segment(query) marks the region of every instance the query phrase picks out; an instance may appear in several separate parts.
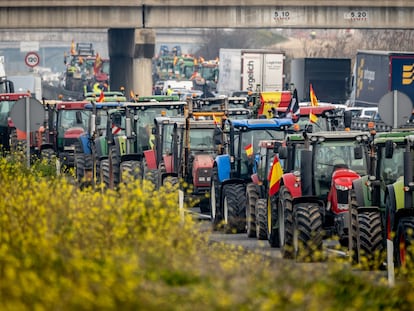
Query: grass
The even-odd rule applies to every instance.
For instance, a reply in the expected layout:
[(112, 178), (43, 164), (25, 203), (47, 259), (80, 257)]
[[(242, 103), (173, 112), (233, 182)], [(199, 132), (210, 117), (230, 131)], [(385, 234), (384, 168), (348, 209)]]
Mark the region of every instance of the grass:
[(177, 209), (177, 195), (170, 188), (155, 192), (150, 183), (131, 182), (121, 186), (118, 191), (94, 191), (89, 188), (80, 190), (63, 176), (55, 176), (44, 166), (37, 164), (28, 169), (24, 167), (24, 162), (0, 158), (0, 310), (234, 310), (414, 310), (414, 298), (411, 292), (413, 276), (410, 272), (393, 287), (388, 287), (385, 280), (378, 280), (368, 274), (356, 273), (344, 262), (298, 264), (292, 261), (275, 259), (234, 246), (210, 242), (208, 232), (200, 231), (197, 223), (189, 216), (182, 219)]

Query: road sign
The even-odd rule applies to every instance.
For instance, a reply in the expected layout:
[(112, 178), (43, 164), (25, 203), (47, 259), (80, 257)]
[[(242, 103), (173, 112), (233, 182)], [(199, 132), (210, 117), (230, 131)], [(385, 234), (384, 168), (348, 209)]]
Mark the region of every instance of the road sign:
[(26, 109), (27, 107), (26, 102), (26, 98), (22, 98), (17, 101), (13, 106), (10, 112), (10, 116), (13, 122), (17, 129), (27, 132), (27, 128), (26, 124), (29, 124), (29, 132), (37, 131), (44, 123), (45, 115), (45, 111), (43, 105), (37, 99), (33, 98), (28, 98), (29, 102), (29, 120), (27, 123), (26, 117), (27, 113)]
[(30, 67), (34, 67), (38, 65), (40, 61), (40, 57), (39, 56), (36, 52), (28, 52), (25, 57), (25, 61), (26, 65)]
[(397, 128), (407, 123), (410, 118), (412, 114), (413, 109), (413, 105), (411, 99), (405, 94), (399, 91), (391, 91), (384, 95), (380, 100), (378, 106), (378, 111), (381, 118), (387, 126), (392, 126), (393, 128)]

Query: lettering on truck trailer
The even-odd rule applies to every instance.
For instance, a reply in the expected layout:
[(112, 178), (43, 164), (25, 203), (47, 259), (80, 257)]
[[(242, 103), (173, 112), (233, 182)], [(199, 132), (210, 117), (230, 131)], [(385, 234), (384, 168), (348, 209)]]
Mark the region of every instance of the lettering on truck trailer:
[(247, 65), (248, 85), (248, 86), (247, 90), (252, 91), (253, 91), (253, 89), (255, 81), (254, 73), (255, 71), (254, 65), (254, 61), (250, 60)]

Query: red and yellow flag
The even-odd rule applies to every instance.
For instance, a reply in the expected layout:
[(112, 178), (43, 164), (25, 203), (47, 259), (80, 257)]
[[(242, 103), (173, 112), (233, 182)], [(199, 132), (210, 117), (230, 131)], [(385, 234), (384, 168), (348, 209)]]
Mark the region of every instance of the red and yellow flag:
[(273, 162), (273, 164), (269, 173), (268, 179), (269, 181), (269, 195), (272, 196), (276, 194), (279, 190), (280, 186), (280, 181), (282, 177), (283, 173), (283, 170), (277, 156), (275, 156)]
[(261, 104), (258, 110), (258, 114), (261, 115), (265, 115), (267, 119), (268, 118), (273, 118), (276, 116), (274, 116), (272, 108), (276, 109), (278, 107), (287, 107), (289, 104), (291, 100), (291, 92), (287, 91), (275, 91), (273, 92), (261, 92), (260, 94), (260, 98)]
[(74, 40), (72, 40), (71, 45), (70, 53), (71, 55), (75, 55), (76, 53), (75, 43)]
[[(313, 107), (317, 107), (318, 105), (318, 101), (312, 86), (312, 84), (310, 84), (310, 94), (311, 106)], [(310, 122), (315, 123), (317, 123), (318, 119), (318, 117), (310, 111), (309, 116), (309, 118)]]
[(310, 122), (315, 123), (317, 123), (318, 119), (318, 117), (314, 114), (311, 112), (309, 114), (309, 118)]
[(217, 115), (213, 114), (213, 118), (214, 122), (215, 125), (219, 125), (221, 121), (221, 118), (216, 116)]
[(100, 72), (102, 65), (103, 64), (101, 56), (97, 52), (93, 67), (94, 73), (96, 75)]
[(310, 94), (311, 106), (316, 106), (314, 107), (318, 106), (318, 101), (312, 86), (312, 84), (310, 84)]
[(247, 157), (248, 156), (249, 157), (253, 155), (253, 146), (254, 145), (250, 144), (244, 147)]
[(98, 102), (104, 102), (105, 98), (104, 95), (104, 91), (103, 93), (102, 89), (99, 97), (97, 101)]

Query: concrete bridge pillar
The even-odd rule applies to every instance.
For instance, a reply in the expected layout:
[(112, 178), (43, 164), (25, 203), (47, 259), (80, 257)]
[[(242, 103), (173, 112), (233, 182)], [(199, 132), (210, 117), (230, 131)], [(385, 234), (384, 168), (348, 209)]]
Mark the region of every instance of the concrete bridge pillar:
[(128, 97), (131, 91), (142, 96), (152, 94), (152, 57), (154, 56), (155, 44), (155, 31), (148, 29), (108, 29), (108, 49), (110, 60), (110, 76), (111, 90), (118, 90), (123, 86)]

